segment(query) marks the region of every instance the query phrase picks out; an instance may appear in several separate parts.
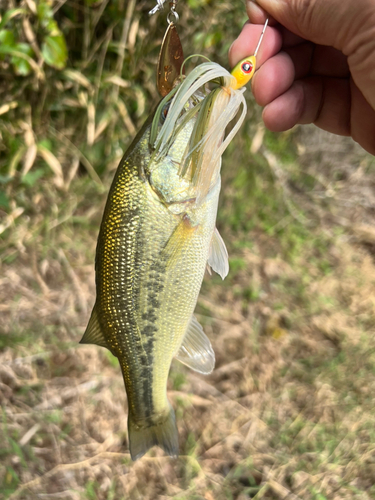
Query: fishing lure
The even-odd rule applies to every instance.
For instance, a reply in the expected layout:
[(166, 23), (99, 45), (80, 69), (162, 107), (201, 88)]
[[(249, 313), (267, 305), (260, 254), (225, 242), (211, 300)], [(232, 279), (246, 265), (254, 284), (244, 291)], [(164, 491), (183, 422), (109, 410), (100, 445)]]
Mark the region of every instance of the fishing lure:
[[(247, 109), (246, 102), (243, 96), (244, 87), (252, 78), (256, 69), (257, 55), (267, 27), (269, 19), (265, 22), (257, 45), (253, 55), (239, 61), (230, 73), (224, 68), (213, 62), (204, 63), (195, 68), (185, 80), (182, 76), (184, 69), (183, 52), (176, 26), (179, 17), (175, 9), (178, 0), (172, 0), (170, 13), (167, 18), (169, 24), (164, 37), (159, 55), (157, 71), (157, 86), (160, 93), (164, 97), (159, 106), (156, 115), (162, 110), (169, 110), (164, 124), (156, 137), (157, 123), (154, 121), (150, 136), (150, 145), (158, 152), (156, 158), (162, 157), (170, 147), (176, 130), (183, 127), (193, 115), (197, 115), (194, 129), (183, 159), (179, 174), (182, 178), (189, 172), (193, 183), (200, 186), (197, 198), (197, 204), (207, 193), (212, 179), (212, 173), (226, 148), (237, 132), (245, 117)], [(212, 91), (207, 93), (186, 115), (180, 118), (182, 111), (194, 94), (209, 83), (218, 85)], [(223, 140), (225, 128), (237, 115), (242, 106), (241, 113), (229, 135)], [(150, 16), (162, 8), (166, 0), (157, 0), (157, 5), (149, 12)], [(181, 82), (176, 93), (174, 89), (178, 81)]]

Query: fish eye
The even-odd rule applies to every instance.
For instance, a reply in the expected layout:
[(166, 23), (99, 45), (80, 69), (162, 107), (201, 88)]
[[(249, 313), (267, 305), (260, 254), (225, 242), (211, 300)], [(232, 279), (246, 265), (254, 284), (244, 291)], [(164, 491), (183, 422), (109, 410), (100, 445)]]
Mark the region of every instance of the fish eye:
[(169, 109), (170, 105), (170, 101), (164, 105), (161, 111), (160, 118), (160, 119), (163, 124), (167, 116)]
[(241, 65), (241, 69), (242, 69), (244, 73), (248, 74), (252, 71), (253, 67), (253, 64), (251, 62), (247, 61), (246, 61)]

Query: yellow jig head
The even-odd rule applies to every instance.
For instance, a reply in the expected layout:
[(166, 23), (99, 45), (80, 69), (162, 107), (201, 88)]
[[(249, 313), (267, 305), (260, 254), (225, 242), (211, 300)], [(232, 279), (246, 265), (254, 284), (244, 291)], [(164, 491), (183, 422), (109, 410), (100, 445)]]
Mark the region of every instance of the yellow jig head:
[(253, 76), (256, 68), (256, 57), (268, 24), (269, 19), (267, 18), (265, 23), (261, 34), (256, 48), (253, 55), (246, 58), (242, 60), (235, 66), (231, 72), (231, 75), (235, 77), (236, 81), (231, 86), (232, 89), (236, 90), (246, 85), (250, 80)]
[(242, 60), (235, 66), (231, 72), (232, 76), (235, 76), (236, 82), (230, 87), (236, 90), (244, 86), (249, 82), (253, 75), (255, 71), (256, 67), (256, 57), (257, 56), (253, 55)]

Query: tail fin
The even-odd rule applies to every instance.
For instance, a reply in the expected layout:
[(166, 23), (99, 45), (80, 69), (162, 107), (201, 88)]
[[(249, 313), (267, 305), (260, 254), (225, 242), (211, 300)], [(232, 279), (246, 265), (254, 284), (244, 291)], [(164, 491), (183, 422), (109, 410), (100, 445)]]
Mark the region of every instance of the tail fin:
[(132, 460), (134, 461), (141, 457), (151, 448), (155, 445), (160, 446), (170, 457), (177, 458), (179, 451), (177, 426), (176, 426), (174, 410), (171, 407), (167, 417), (153, 425), (144, 426), (140, 426), (135, 423), (130, 413), (128, 419), (129, 447)]

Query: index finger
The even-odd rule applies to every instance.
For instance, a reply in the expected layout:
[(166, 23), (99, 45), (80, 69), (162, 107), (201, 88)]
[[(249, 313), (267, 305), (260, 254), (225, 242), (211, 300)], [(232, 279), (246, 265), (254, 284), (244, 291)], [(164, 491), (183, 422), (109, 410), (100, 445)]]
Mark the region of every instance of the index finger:
[(306, 41), (306, 40), (295, 34), (290, 31), (280, 24), (273, 18), (266, 13), (263, 9), (252, 0), (247, 0), (246, 4), (246, 8), (249, 19), (251, 23), (256, 24), (264, 24), (269, 17), (269, 26), (275, 26), (279, 29), (283, 39), (283, 47), (288, 47), (297, 45)]
[[(263, 25), (254, 25), (247, 22), (244, 26), (238, 38), (233, 43), (229, 50), (229, 58), (230, 66), (234, 67), (237, 62), (253, 54), (258, 43), (263, 27)], [(279, 52), (282, 45), (282, 37), (279, 31), (272, 27), (267, 27), (264, 37), (259, 49), (257, 57), (257, 67), (261, 66), (264, 62)]]

